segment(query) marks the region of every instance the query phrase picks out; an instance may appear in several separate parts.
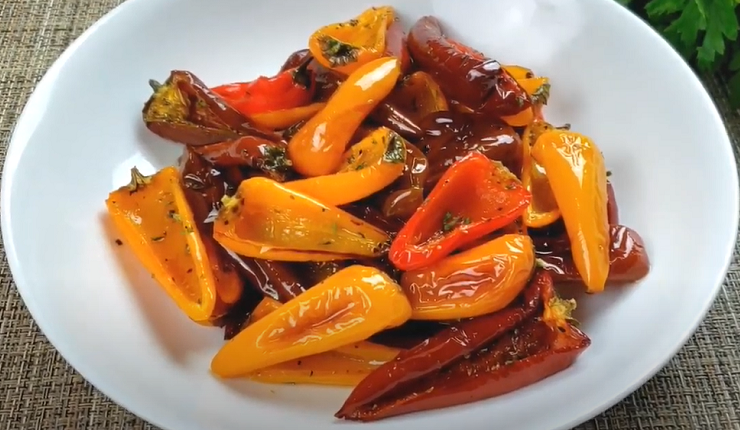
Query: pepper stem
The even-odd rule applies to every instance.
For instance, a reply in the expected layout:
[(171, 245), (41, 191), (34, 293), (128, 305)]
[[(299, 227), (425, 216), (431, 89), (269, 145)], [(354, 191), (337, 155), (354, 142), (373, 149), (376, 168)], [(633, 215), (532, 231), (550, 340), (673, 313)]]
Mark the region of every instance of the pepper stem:
[(153, 91), (157, 92), (162, 86), (162, 84), (157, 81), (153, 79), (150, 79), (148, 82)]
[(127, 187), (131, 193), (136, 192), (139, 188), (144, 186), (150, 184), (152, 179), (151, 176), (145, 176), (139, 171), (137, 167), (133, 167), (131, 170), (131, 182), (127, 186)]
[(577, 302), (573, 299), (562, 299), (554, 295), (549, 301), (545, 307), (543, 318), (547, 323), (561, 328), (566, 323), (575, 326), (579, 325), (578, 321), (572, 317), (572, 313), (577, 307)]

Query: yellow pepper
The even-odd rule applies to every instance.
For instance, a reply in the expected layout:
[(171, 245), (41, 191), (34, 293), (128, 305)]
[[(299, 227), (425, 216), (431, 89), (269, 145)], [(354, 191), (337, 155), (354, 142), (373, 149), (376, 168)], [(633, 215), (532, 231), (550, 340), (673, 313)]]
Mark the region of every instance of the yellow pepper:
[(531, 151), (532, 158), (543, 167), (546, 173), (556, 201), (562, 215), (570, 242), (574, 262), (589, 292), (594, 293), (603, 291), (609, 271), (610, 255), (610, 238), (607, 211), (607, 179), (604, 159), (598, 147), (587, 137), (577, 133), (561, 130), (551, 130), (540, 135)]
[[(231, 292), (229, 296), (241, 291), (241, 283), (235, 271), (222, 271), (218, 264), (212, 264), (215, 257), (204, 244), (181, 186), (179, 174), (176, 168), (168, 167), (151, 176), (143, 176), (136, 168), (132, 168), (132, 180), (130, 184), (111, 193), (106, 201), (107, 210), (123, 240), (142, 264), (183, 312), (196, 322), (209, 325), (225, 314), (227, 306), (219, 297), (218, 291)], [(223, 297), (233, 302), (235, 297)]]
[(519, 85), (531, 98), (533, 106), (520, 112), (516, 115), (506, 116), (502, 118), (507, 124), (516, 127), (524, 127), (528, 125), (536, 119), (537, 113), (548, 100), (550, 88), (549, 79), (545, 77), (535, 77), (534, 73), (529, 69), (519, 66), (504, 66), (504, 70), (510, 74), (515, 79)]
[(383, 330), (401, 325), (411, 317), (411, 308), (401, 288), (382, 271), (369, 267), (356, 265), (343, 269), (252, 324), (223, 346), (213, 359), (211, 369), (217, 375), (223, 377), (235, 377), (248, 375), (258, 370), (281, 363), (334, 350), (340, 347), (360, 342)]
[(227, 198), (214, 223), (214, 238), (227, 249), (246, 257), (286, 261), (324, 261), (362, 257), (375, 257), (381, 255), (386, 248), (389, 240), (387, 233), (333, 206), (324, 204), (310, 197), (287, 188), (284, 184), (262, 177), (253, 177), (242, 182), (233, 198)]
[(395, 13), (392, 7), (369, 8), (354, 19), (346, 22), (332, 24), (322, 27), (310, 36), (308, 46), (313, 57), (323, 66), (334, 70), (343, 75), (349, 75), (363, 65), (382, 57), (386, 53), (388, 29), (395, 19)]
[[(281, 363), (259, 370), (249, 375), (250, 379), (267, 383), (285, 383), (354, 386), (366, 376), (382, 364), (395, 358), (400, 350), (365, 341), (361, 341), (356, 343), (339, 347), (334, 350)], [(264, 298), (258, 305), (252, 313), (250, 320), (254, 323), (280, 308), (284, 304), (269, 298)]]
[(295, 170), (305, 176), (320, 176), (335, 173), (340, 166), (348, 143), (362, 122), (369, 114), (393, 89), (401, 72), (399, 59), (386, 57), (368, 63), (359, 68), (342, 83), (328, 101), (325, 107), (308, 121), (291, 139), (288, 146), (288, 153)]
[(337, 173), (330, 175), (320, 176), (289, 182), (284, 184), (287, 188), (314, 198), (325, 204), (337, 206), (351, 203), (369, 196), (383, 189), (392, 183), (403, 173), (406, 154), (406, 143), (404, 139), (390, 129), (382, 127), (378, 129), (353, 146), (345, 153), (343, 161)]
[(532, 195), (531, 202), (525, 210), (523, 216), (524, 226), (538, 228), (544, 227), (558, 220), (561, 215), (547, 177), (543, 168), (531, 157), (531, 148), (542, 133), (555, 129), (549, 123), (542, 121), (534, 121), (524, 130), (522, 140), (523, 155), (522, 172), (522, 184)]

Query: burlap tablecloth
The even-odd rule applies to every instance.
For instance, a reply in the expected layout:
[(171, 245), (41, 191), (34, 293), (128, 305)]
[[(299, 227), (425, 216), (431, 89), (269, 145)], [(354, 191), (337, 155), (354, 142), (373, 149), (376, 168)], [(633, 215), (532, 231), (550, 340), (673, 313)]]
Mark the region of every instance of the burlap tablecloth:
[[(740, 270), (737, 247), (734, 260), (722, 291), (708, 317), (683, 350), (654, 378), (635, 393), (602, 415), (578, 428), (607, 430), (648, 429), (654, 430), (693, 429), (740, 429)], [(93, 388), (63, 360), (38, 329), (22, 302), (14, 286), (3, 250), (0, 246), (0, 429), (137, 429), (153, 427), (117, 405)], [(75, 38), (101, 16), (117, 5), (122, 0), (0, 0), (0, 161), (3, 160), (13, 126), (34, 87), (50, 65)], [(740, 116), (729, 108), (724, 83), (715, 77), (707, 77), (705, 81), (720, 109), (736, 146), (740, 137)], [(640, 360), (639, 351), (635, 351), (634, 360)]]

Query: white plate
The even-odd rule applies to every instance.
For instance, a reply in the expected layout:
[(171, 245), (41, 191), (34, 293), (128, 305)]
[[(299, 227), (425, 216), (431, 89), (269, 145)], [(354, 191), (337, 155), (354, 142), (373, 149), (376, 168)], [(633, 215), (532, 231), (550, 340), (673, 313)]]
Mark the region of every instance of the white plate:
[[(115, 247), (104, 212), (104, 199), (111, 190), (127, 182), (129, 168), (137, 164), (146, 174), (175, 161), (179, 146), (162, 141), (143, 127), (139, 111), (150, 94), (147, 79), (164, 79), (172, 68), (192, 70), (210, 85), (274, 73), (289, 53), (306, 45), (309, 34), (320, 26), (352, 17), (374, 2), (366, 0), (257, 1), (233, 0), (130, 0), (97, 23), (73, 44), (51, 68), (30, 99), (16, 127), (7, 156), (2, 185), (2, 229), (7, 254), (20, 294), (46, 336), (81, 374), (118, 403), (151, 422), (172, 430), (268, 428), (327, 428), (348, 390), (219, 382), (208, 373), (210, 359), (221, 344), (222, 330), (202, 328), (185, 319), (123, 247)], [(500, 398), (454, 408), (411, 415), (363, 426), (369, 429), (448, 428), (485, 429), (558, 429), (570, 427), (599, 413), (644, 383), (681, 347), (705, 315), (726, 273), (737, 229), (738, 191), (734, 157), (720, 117), (698, 79), (660, 37), (612, 0), (468, 0), (464, 2), (393, 0), (407, 24), (424, 13), (440, 17), (453, 35), (505, 63), (521, 63), (551, 78), (553, 87), (548, 117), (593, 137), (603, 150), (615, 185), (623, 222), (643, 235), (653, 264), (651, 275), (641, 283), (582, 300), (578, 317), (594, 342), (573, 367), (542, 382)]]

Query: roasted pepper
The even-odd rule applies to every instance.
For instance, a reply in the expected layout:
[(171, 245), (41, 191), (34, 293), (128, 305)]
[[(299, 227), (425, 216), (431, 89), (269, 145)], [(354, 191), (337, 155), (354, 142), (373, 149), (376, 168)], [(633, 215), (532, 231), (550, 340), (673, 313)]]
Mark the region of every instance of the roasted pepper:
[(500, 312), (458, 322), (434, 334), (428, 339), (407, 350), (400, 352), (394, 360), (383, 365), (354, 389), (336, 416), (340, 418), (359, 419), (362, 409), (369, 407), (381, 400), (399, 392), (403, 392), (414, 386), (418, 379), (428, 376), (433, 376), (442, 369), (471, 354), (484, 348), (507, 332), (535, 315), (542, 305), (543, 290), (551, 286), (552, 282), (545, 272), (540, 271), (535, 274), (526, 287), (520, 300)]
[(426, 180), (425, 187), (427, 191), (431, 190), (441, 177), (454, 162), (458, 161), (470, 152), (481, 152), (490, 159), (499, 161), (511, 171), (518, 175), (521, 170), (523, 153), (521, 140), (514, 129), (497, 121), (492, 121), (482, 116), (464, 115), (452, 112), (439, 112), (430, 115), (421, 123), (426, 135), (418, 142), (418, 146), (426, 153), (429, 163), (429, 174)]
[(388, 95), (393, 88), (400, 74), (399, 60), (392, 58), (382, 58), (366, 64), (356, 70), (337, 90), (328, 102), (323, 110), (309, 120), (290, 140), (288, 151), (295, 170), (306, 176), (319, 176), (335, 173), (342, 162), (342, 156), (356, 129), (379, 102)]
[(213, 92), (219, 95), (229, 104), (243, 115), (249, 117), (254, 115), (300, 107), (309, 104), (313, 97), (316, 86), (312, 72), (308, 67), (310, 60), (306, 60), (297, 67), (284, 71), (272, 77), (261, 76), (250, 82), (244, 82), (228, 84), (212, 88)]
[(502, 236), (477, 247), (454, 255), (421, 269), (404, 272), (400, 283), (411, 304), (412, 310), (412, 319), (423, 320), (447, 320), (471, 318), (499, 311), (507, 306), (518, 296), (532, 275), (535, 260), (533, 244), (528, 236), (511, 234)]
[[(649, 258), (642, 238), (636, 231), (621, 225), (610, 225), (609, 272), (606, 282), (611, 285), (629, 283), (639, 281), (649, 274), (650, 266)], [(535, 238), (535, 248), (539, 266), (550, 272), (553, 279), (556, 283), (583, 283), (582, 277), (575, 266), (571, 254), (570, 240), (567, 236), (552, 238)]]
[(406, 146), (406, 160), (402, 176), (385, 192), (381, 195), (381, 211), (385, 217), (396, 217), (404, 220), (410, 218), (421, 205), (424, 198), (424, 188), (425, 182), (429, 174), (428, 165), (428, 160), (421, 150), (414, 145), (410, 144)]
[(403, 414), (452, 406), (495, 397), (535, 383), (569, 367), (590, 344), (590, 339), (571, 324), (570, 312), (575, 308), (575, 302), (556, 298), (551, 279), (546, 275), (535, 276), (535, 282), (539, 287), (539, 298), (507, 310), (524, 312), (534, 302), (537, 310), (523, 319), (505, 320), (506, 311), (489, 316), (489, 326), (479, 326), (480, 333), (469, 330), (467, 325), (482, 318), (463, 322), (409, 351), (402, 351), (395, 360), (380, 367), (359, 384), (341, 410), (337, 413), (337, 417), (362, 421), (372, 421)]
[(571, 242), (573, 260), (586, 285), (588, 292), (595, 293), (603, 290), (609, 271), (609, 230), (607, 210), (607, 178), (603, 155), (593, 142), (587, 137), (573, 132), (562, 130), (552, 130), (542, 134), (537, 140), (531, 152), (532, 158), (544, 168)]
[[(520, 86), (529, 96), (532, 102), (532, 106), (514, 115), (501, 117), (508, 124), (515, 127), (523, 127), (528, 125), (536, 119), (537, 112), (541, 111), (542, 107), (547, 104), (550, 92), (550, 86), (549, 79), (545, 77), (518, 77), (514, 76), (514, 78)], [(508, 72), (509, 68), (504, 67)]]
[(250, 116), (251, 120), (260, 127), (273, 130), (283, 130), (288, 128), (293, 125), (302, 121), (310, 119), (325, 107), (325, 103), (317, 102), (308, 105), (256, 114)]
[(222, 377), (242, 376), (272, 365), (328, 351), (364, 340), (381, 330), (403, 324), (410, 317), (411, 311), (408, 301), (397, 284), (377, 269), (360, 266), (351, 266), (332, 276), (248, 327), (223, 346), (214, 358), (211, 367), (213, 372)]
[(132, 179), (130, 184), (112, 192), (106, 201), (108, 212), (115, 226), (125, 242), (146, 269), (184, 313), (193, 320), (202, 324), (208, 324), (224, 315), (226, 309), (218, 307), (217, 281), (230, 279), (226, 273), (214, 274), (214, 268), (182, 189), (178, 170), (174, 167), (168, 167), (151, 176), (143, 176), (136, 168), (132, 168)]
[(460, 247), (509, 224), (519, 217), (530, 200), (530, 196), (515, 176), (499, 162), (493, 161), (478, 152), (473, 152), (453, 164), (446, 172), (421, 206), (401, 230), (391, 245), (389, 256), (394, 265), (402, 270), (413, 270), (428, 266), (442, 259)]
[(229, 105), (219, 96), (209, 89), (192, 73), (184, 71), (173, 71), (165, 83), (160, 84), (153, 80), (149, 82), (154, 92), (143, 108), (142, 117), (148, 129), (163, 138), (177, 142), (194, 146), (210, 144), (247, 135), (251, 135), (273, 140), (273, 136), (267, 131), (260, 129), (247, 118)]
[(302, 194), (295, 192), (272, 180), (260, 177), (254, 177), (242, 182), (234, 196), (226, 200), (215, 221), (214, 238), (227, 249), (239, 255), (255, 258), (283, 261), (322, 261), (344, 259), (361, 256), (373, 257), (381, 255), (387, 246), (388, 237), (386, 233), (333, 206), (328, 206)]
[(418, 20), (411, 29), (408, 42), (409, 50), (415, 63), (420, 69), (429, 73), (447, 95), (475, 111), (496, 117), (514, 115), (529, 108), (532, 104), (529, 96), (509, 74), (495, 60), (489, 59), (471, 48), (452, 40), (443, 33), (440, 23), (436, 18), (428, 16)]
[(205, 251), (208, 256), (216, 284), (218, 300), (227, 305), (232, 305), (239, 301), (243, 292), (243, 286), (232, 261), (223, 248), (217, 244), (212, 235), (213, 231), (213, 226), (209, 218), (219, 210), (222, 198), (227, 188), (227, 184), (219, 174), (214, 174), (213, 166), (196, 153), (193, 147), (187, 147), (182, 158), (180, 170), (180, 176), (183, 193), (190, 208)]
[(286, 263), (281, 262), (240, 256), (230, 251), (227, 251), (235, 265), (244, 279), (257, 291), (263, 296), (284, 303), (296, 297), (304, 292), (307, 288), (298, 275), (294, 272), (293, 268)]
[(378, 123), (390, 128), (407, 138), (417, 140), (425, 135), (420, 125), (422, 120), (432, 113), (450, 110), (445, 97), (439, 86), (429, 74), (422, 72), (415, 72), (401, 80), (400, 84), (396, 88), (371, 114), (371, 119)]
[[(312, 384), (342, 386), (354, 386), (377, 367), (386, 362), (392, 360), (400, 350), (362, 341), (356, 343), (340, 347), (333, 350), (277, 364), (257, 371), (249, 375), (250, 379), (262, 382), (273, 383)], [(255, 322), (280, 308), (282, 304), (266, 297), (257, 307), (252, 314), (251, 323)]]
[(285, 186), (295, 191), (314, 198), (325, 204), (337, 206), (351, 203), (369, 196), (383, 189), (395, 181), (403, 172), (405, 164), (407, 142), (401, 137), (389, 129), (384, 127), (378, 129), (358, 143), (352, 146), (345, 154), (342, 162), (337, 173), (303, 179), (286, 183)]
[(348, 75), (354, 72), (360, 67), (384, 56), (387, 49), (387, 39), (389, 27), (395, 20), (395, 12), (392, 7), (369, 8), (354, 19), (345, 22), (332, 24), (322, 27), (311, 35), (308, 43), (309, 49), (316, 60), (322, 65), (344, 75)]
[(531, 157), (531, 148), (543, 133), (554, 129), (553, 126), (543, 121), (534, 121), (525, 128), (522, 137), (523, 156), (522, 175), (522, 182), (524, 186), (532, 195), (532, 199), (525, 211), (523, 217), (524, 224), (528, 227), (540, 228), (548, 225), (559, 219), (561, 215), (559, 210), (548, 179), (544, 169)]
[(262, 171), (269, 177), (277, 181), (284, 181), (292, 164), (287, 156), (287, 146), (282, 142), (276, 142), (253, 136), (245, 136), (236, 139), (199, 147), (195, 150), (204, 158), (218, 167), (248, 167)]

